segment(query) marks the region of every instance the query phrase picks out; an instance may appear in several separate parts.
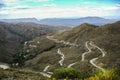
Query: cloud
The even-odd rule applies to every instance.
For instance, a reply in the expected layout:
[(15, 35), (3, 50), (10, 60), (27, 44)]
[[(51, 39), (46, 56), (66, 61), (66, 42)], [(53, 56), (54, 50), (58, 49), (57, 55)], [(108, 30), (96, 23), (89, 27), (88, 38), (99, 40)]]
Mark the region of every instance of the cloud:
[(51, 0), (25, 0), (21, 1), (19, 0), (20, 2), (25, 3), (35, 3), (46, 2), (53, 1)]
[[(28, 5), (24, 5), (21, 3), (27, 3), (27, 1), (31, 2), (29, 3), (34, 2), (41, 2), (52, 1), (54, 0), (4, 0), (4, 3), (8, 4), (6, 5), (8, 6), (3, 9), (1, 9), (0, 14), (5, 14), (9, 15), (9, 18), (26, 18), (31, 17), (42, 18), (46, 18), (61, 17), (78, 17), (93, 16), (107, 16), (116, 15), (120, 14), (120, 11), (116, 11), (120, 9), (119, 8), (115, 6), (104, 7), (104, 6), (99, 7), (93, 6), (89, 7), (91, 6), (76, 6), (72, 7), (72, 6), (61, 7), (56, 4), (50, 3), (52, 4), (48, 3), (42, 3), (40, 6), (39, 3), (36, 7), (36, 5), (34, 6)], [(84, 3), (87, 4), (89, 4), (89, 2)], [(14, 4), (16, 5), (13, 5)]]
[(119, 3), (115, 6), (120, 7), (120, 3)]
[(84, 4), (91, 4), (91, 2), (87, 1), (85, 2), (82, 3)]
[(9, 17), (9, 15), (7, 14), (0, 14), (0, 19), (4, 19)]
[(19, 0), (2, 0), (3, 3), (7, 5), (12, 4), (19, 4)]
[(56, 7), (58, 5), (51, 3), (53, 4), (43, 4), (43, 7)]
[(51, 0), (49, 0), (36, 0), (39, 2), (47, 2)]
[(119, 9), (116, 7), (98, 7), (100, 8), (92, 7), (76, 7), (72, 8), (66, 7), (67, 8), (56, 7), (58, 6), (54, 7), (45, 7), (41, 6), (43, 7), (32, 7), (27, 9), (23, 9), (19, 10), (20, 9), (16, 10), (18, 9), (4, 10), (0, 13), (6, 14), (10, 14), (11, 18), (22, 18), (20, 17), (25, 18), (31, 17), (42, 18), (46, 18), (61, 17), (78, 17), (93, 16), (107, 16), (116, 15), (114, 14), (113, 14), (115, 10)]
[(20, 4), (19, 0), (2, 0), (2, 2), (5, 6), (4, 9), (8, 8), (12, 8), (20, 5)]
[(6, 7), (5, 6), (5, 4), (0, 3), (0, 8)]

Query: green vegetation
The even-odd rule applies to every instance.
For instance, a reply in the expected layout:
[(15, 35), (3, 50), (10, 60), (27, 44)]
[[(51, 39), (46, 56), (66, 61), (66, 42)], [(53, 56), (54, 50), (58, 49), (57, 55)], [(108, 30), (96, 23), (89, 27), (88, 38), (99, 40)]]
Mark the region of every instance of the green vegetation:
[(0, 69), (0, 80), (45, 80), (48, 78), (45, 78), (38, 73), (35, 72), (30, 70), (24, 69), (14, 69), (4, 70)]
[(114, 71), (116, 70), (108, 70), (105, 72), (100, 72), (100, 71), (95, 74), (95, 75), (90, 77), (84, 80), (120, 80), (120, 76)]
[(97, 71), (90, 72), (89, 77), (84, 77), (84, 74), (81, 72), (72, 68), (61, 68), (55, 69), (51, 78), (48, 78), (44, 77), (40, 74), (38, 73), (40, 72), (36, 72), (28, 69), (23, 69), (20, 68), (16, 69), (10, 69), (6, 70), (0, 69), (0, 80), (64, 80), (62, 79), (67, 80), (120, 80), (120, 77), (118, 73), (117, 74), (118, 70), (117, 71), (112, 69), (110, 70), (106, 70), (105, 72)]
[[(22, 67), (23, 66), (25, 61), (25, 57), (23, 56), (26, 56), (22, 53), (18, 53), (18, 54), (13, 55), (13, 59), (12, 64), (19, 64), (16, 66)], [(13, 65), (13, 67), (14, 67), (14, 66)]]
[(82, 76), (82, 74), (78, 71), (72, 68), (61, 68), (54, 70), (52, 77), (58, 79), (66, 79), (64, 78), (71, 79), (75, 79), (79, 78), (79, 80)]
[(55, 80), (59, 79), (63, 79), (70, 80), (68, 79), (77, 80), (120, 80), (120, 76), (119, 75), (116, 71), (112, 69), (113, 70), (106, 70), (105, 72), (97, 71), (92, 72), (89, 76), (90, 77), (85, 77), (84, 78), (85, 74), (81, 73), (80, 72), (75, 70), (76, 69), (70, 68), (58, 68), (60, 69), (56, 69), (53, 74), (52, 76)]

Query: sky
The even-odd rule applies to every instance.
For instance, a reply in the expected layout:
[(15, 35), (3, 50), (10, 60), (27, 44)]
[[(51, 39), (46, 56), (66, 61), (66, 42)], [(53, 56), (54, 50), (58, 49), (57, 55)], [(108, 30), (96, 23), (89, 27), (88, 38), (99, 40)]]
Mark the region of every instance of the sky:
[(81, 17), (96, 16), (101, 17), (116, 18), (120, 18), (120, 0), (0, 0), (0, 19), (5, 19), (22, 18), (36, 18), (40, 19), (45, 18), (76, 18)]

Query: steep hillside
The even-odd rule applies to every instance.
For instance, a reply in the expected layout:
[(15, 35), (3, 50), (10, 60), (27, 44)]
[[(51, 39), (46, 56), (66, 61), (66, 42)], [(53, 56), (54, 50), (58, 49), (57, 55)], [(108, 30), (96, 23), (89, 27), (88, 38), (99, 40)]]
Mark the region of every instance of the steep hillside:
[(1, 54), (0, 59), (0, 61), (7, 62), (11, 62), (12, 54), (14, 54), (18, 53), (21, 49), (23, 45), (24, 42), (32, 39), (36, 37), (39, 37), (46, 34), (57, 31), (58, 30), (67, 29), (64, 27), (58, 27), (43, 25), (32, 23), (10, 23), (0, 22), (0, 56)]
[[(61, 39), (59, 40), (63, 40), (74, 43), (81, 45), (85, 45), (83, 44), (87, 41), (92, 41), (97, 45), (102, 48), (107, 52), (107, 54), (106, 58), (99, 59), (103, 62), (102, 63), (108, 64), (105, 66), (109, 66), (108, 65), (112, 67), (112, 66), (116, 66), (114, 64), (115, 62), (117, 66), (117, 62), (119, 66), (120, 63), (119, 62), (120, 53), (119, 55), (120, 50), (119, 52), (120, 45), (119, 47), (120, 41), (120, 21), (115, 23), (111, 24), (109, 24), (99, 27), (95, 27), (97, 26), (87, 24), (83, 24), (77, 27), (72, 29), (73, 30), (68, 31), (55, 35), (54, 34), (55, 38)], [(60, 36), (62, 37), (57, 37)]]
[(64, 31), (65, 32), (58, 32), (54, 34), (49, 35), (34, 39), (32, 41), (26, 42), (24, 47), (23, 50), (23, 55), (26, 56), (25, 62), (25, 66), (36, 70), (47, 72), (51, 72), (55, 69), (61, 67), (72, 67), (79, 70), (83, 71), (84, 73), (89, 71), (89, 72), (93, 70), (100, 70), (104, 72), (106, 69), (111, 68), (120, 68), (120, 53), (120, 45), (120, 22), (115, 22), (117, 23), (109, 24), (105, 25), (100, 27), (88, 24), (85, 24), (87, 23), (78, 26), (72, 29)]

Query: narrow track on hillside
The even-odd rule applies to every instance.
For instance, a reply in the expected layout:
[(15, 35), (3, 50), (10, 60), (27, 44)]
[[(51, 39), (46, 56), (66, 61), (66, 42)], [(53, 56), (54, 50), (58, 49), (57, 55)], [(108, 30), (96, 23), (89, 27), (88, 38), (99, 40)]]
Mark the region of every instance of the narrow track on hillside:
[(73, 66), (79, 62), (75, 62), (70, 64), (66, 67), (69, 68)]
[[(88, 47), (89, 41), (86, 41), (85, 43), (85, 47), (89, 50), (86, 52), (82, 53), (82, 57), (81, 61), (84, 61), (85, 59), (85, 55), (91, 53), (93, 51)], [(79, 62), (75, 62), (71, 64), (69, 64), (67, 68), (69, 68), (76, 64), (77, 63)]]
[(64, 65), (63, 64), (63, 62), (65, 58), (64, 54), (62, 53), (60, 49), (59, 48), (57, 52), (60, 56), (61, 54), (61, 60), (59, 62), (60, 66)]
[[(83, 53), (82, 56), (82, 57), (81, 61), (85, 61), (85, 55), (92, 52), (90, 45), (91, 46), (96, 48), (101, 51), (102, 55), (102, 57), (105, 57), (106, 52), (102, 49), (96, 45), (91, 41), (86, 41), (85, 46), (88, 50), (88, 51)], [(46, 38), (53, 41), (57, 43), (63, 43), (63, 44), (77, 47), (80, 46), (74, 43), (67, 42), (63, 40), (54, 39), (53, 36), (46, 36)], [(103, 71), (103, 72), (106, 70), (94, 63), (98, 58), (99, 60), (99, 57), (96, 58), (94, 58), (90, 60), (90, 64), (91, 64), (95, 67)], [(64, 59), (64, 54), (62, 53), (61, 52), (59, 48), (57, 53), (61, 55), (62, 56), (60, 61), (59, 62), (59, 63), (62, 67)], [(71, 67), (77, 63), (78, 62), (75, 62), (70, 64), (66, 67), (68, 68)], [(90, 46), (87, 45), (89, 44)]]
[(43, 72), (39, 72), (42, 76), (50, 78), (51, 77), (53, 73), (51, 72), (49, 72), (47, 71), (50, 66), (49, 64), (48, 66), (46, 66), (43, 70)]
[(86, 60), (85, 59), (85, 55), (91, 53), (92, 52), (88, 45), (89, 41), (86, 41), (85, 46), (88, 50), (88, 51), (83, 53), (82, 56), (81, 62), (82, 61)]
[(43, 71), (44, 72), (46, 72), (50, 66), (49, 65), (45, 67)]
[(102, 57), (105, 57), (106, 53), (105, 51), (96, 45), (91, 41), (90, 44), (91, 46), (95, 47), (99, 50), (101, 51), (102, 55)]
[[(54, 36), (46, 36), (46, 38), (53, 41), (57, 43), (60, 43), (71, 46), (77, 47), (80, 46), (74, 43), (67, 42), (63, 40), (59, 40), (52, 37)], [(62, 67), (64, 59), (64, 56), (61, 52), (59, 48), (57, 53), (61, 55), (62, 57), (60, 58), (62, 58), (59, 62), (59, 63)], [(71, 67), (77, 63), (78, 62), (75, 62), (70, 64), (69, 63), (68, 67)]]
[(51, 75), (47, 73), (43, 72), (38, 72), (45, 77), (51, 78)]
[[(103, 68), (99, 66), (94, 63), (98, 58), (99, 57), (95, 58), (94, 58), (90, 60), (90, 63), (95, 67), (99, 69), (104, 72), (105, 72), (105, 68), (104, 70)], [(96, 45), (95, 45), (91, 40), (90, 45), (96, 48), (101, 51), (102, 55), (102, 57), (105, 57), (106, 53), (105, 51)]]
[(63, 40), (59, 40), (52, 37), (54, 36), (46, 36), (46, 38), (53, 41), (57, 43), (61, 43), (67, 45), (68, 45), (77, 47), (80, 46), (74, 43), (67, 42)]
[(9, 65), (2, 63), (0, 63), (0, 68), (5, 69), (3, 70), (8, 69), (11, 67)]

